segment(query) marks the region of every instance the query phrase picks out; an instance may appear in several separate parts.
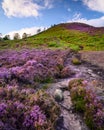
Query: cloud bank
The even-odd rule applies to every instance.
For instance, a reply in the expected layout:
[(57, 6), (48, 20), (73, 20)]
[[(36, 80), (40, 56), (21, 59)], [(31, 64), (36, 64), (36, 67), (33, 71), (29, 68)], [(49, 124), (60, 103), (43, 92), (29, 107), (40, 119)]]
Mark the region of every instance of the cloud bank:
[(68, 20), (67, 22), (76, 22), (85, 23), (96, 27), (100, 27), (104, 26), (104, 16), (98, 18), (92, 19), (87, 19), (82, 17), (81, 14), (82, 13), (75, 13), (75, 15), (74, 15), (72, 20)]
[(82, 1), (84, 4), (85, 5), (90, 9), (96, 11), (104, 13), (104, 0), (82, 0)]
[[(53, 7), (53, 0), (33, 0), (35, 1), (31, 0), (3, 0), (2, 3), (2, 9), (3, 9), (6, 16), (9, 17), (28, 17), (32, 16), (36, 17), (40, 15), (39, 11), (43, 9), (47, 9), (46, 8), (48, 9)], [(41, 4), (41, 5), (39, 4), (40, 2)]]
[[(72, 19), (73, 20), (69, 20), (66, 22), (79, 22), (88, 24), (96, 27), (100, 27), (104, 26), (104, 15), (101, 17), (93, 19), (88, 19), (84, 17), (81, 16), (81, 13), (75, 13), (75, 14)], [(90, 10), (99, 12), (103, 14), (104, 12), (104, 0), (72, 0), (76, 2), (78, 1), (82, 1), (83, 4), (89, 8), (87, 9), (91, 9)]]

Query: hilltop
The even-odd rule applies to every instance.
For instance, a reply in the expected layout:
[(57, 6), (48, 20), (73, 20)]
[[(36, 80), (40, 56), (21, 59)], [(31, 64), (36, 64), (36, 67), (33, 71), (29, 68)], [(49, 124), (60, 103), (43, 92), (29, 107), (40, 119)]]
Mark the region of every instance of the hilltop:
[(96, 27), (83, 23), (74, 22), (72, 23), (68, 23), (62, 24), (60, 25), (66, 28), (66, 29), (73, 30), (78, 30), (79, 31), (88, 33), (93, 35), (96, 34), (100, 34), (98, 35), (103, 34), (104, 34), (104, 27)]
[(104, 27), (94, 27), (86, 24), (80, 23), (63, 23), (61, 24), (55, 25), (44, 31), (36, 35), (29, 37), (25, 39), (17, 40), (9, 40), (0, 42), (0, 47), (1, 49), (12, 48), (12, 49), (19, 48), (51, 48), (56, 49), (54, 48), (62, 49), (69, 48), (73, 49), (77, 51), (82, 50), (89, 50), (93, 51), (104, 50)]

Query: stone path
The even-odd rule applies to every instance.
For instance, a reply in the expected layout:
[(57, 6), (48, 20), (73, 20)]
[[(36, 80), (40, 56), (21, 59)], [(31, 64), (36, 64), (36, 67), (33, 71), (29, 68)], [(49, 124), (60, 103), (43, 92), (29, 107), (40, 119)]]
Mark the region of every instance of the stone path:
[(70, 79), (66, 79), (57, 83), (50, 84), (50, 86), (48, 90), (46, 91), (54, 97), (54, 93), (56, 89), (61, 89), (63, 92), (64, 100), (62, 102), (58, 102), (59, 105), (61, 109), (61, 114), (58, 121), (57, 122), (57, 126), (56, 130), (89, 130), (85, 124), (84, 123), (80, 116), (74, 112), (73, 111), (72, 101), (71, 100), (70, 93), (67, 89), (68, 85), (68, 83)]

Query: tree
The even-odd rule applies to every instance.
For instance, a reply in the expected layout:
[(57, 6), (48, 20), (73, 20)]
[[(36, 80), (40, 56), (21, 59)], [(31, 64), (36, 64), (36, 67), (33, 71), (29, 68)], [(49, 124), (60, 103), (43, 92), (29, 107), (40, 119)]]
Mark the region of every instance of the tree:
[(32, 34), (27, 34), (27, 37), (30, 37), (31, 35)]
[(0, 42), (2, 39), (2, 33), (0, 33)]
[(25, 33), (23, 33), (22, 37), (23, 39), (27, 38), (27, 34)]
[(15, 33), (14, 36), (14, 40), (16, 40), (20, 39), (20, 35), (17, 33)]
[(41, 29), (39, 29), (38, 28), (37, 33), (40, 33), (41, 31)]
[(2, 33), (0, 33), (0, 38), (2, 35)]
[(47, 28), (44, 28), (44, 32), (46, 29)]
[(3, 40), (10, 40), (10, 35), (5, 35), (3, 38)]

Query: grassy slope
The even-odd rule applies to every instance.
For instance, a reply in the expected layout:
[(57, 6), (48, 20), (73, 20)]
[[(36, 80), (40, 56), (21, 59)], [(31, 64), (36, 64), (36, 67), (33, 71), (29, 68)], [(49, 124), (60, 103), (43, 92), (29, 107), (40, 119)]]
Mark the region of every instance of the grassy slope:
[(67, 29), (63, 26), (61, 24), (50, 28), (47, 30), (37, 35), (29, 37), (30, 38), (19, 40), (14, 40), (10, 41), (0, 42), (0, 49), (9, 48), (23, 48), (27, 47), (34, 48), (32, 47), (41, 48), (62, 48), (71, 48), (75, 50), (79, 50), (83, 47), (84, 50), (104, 50), (104, 35), (98, 34), (97, 33), (93, 35), (86, 33), (88, 32), (83, 32), (76, 30), (71, 30)]

